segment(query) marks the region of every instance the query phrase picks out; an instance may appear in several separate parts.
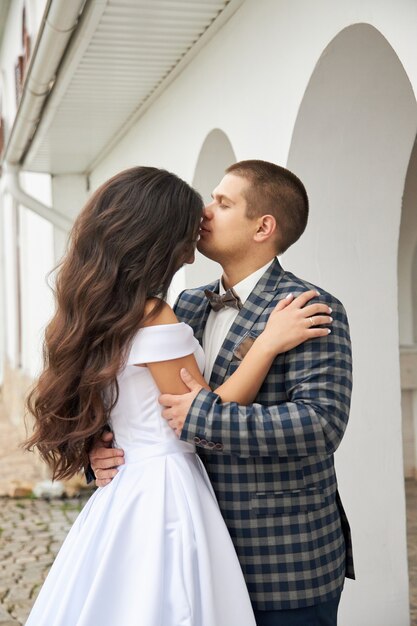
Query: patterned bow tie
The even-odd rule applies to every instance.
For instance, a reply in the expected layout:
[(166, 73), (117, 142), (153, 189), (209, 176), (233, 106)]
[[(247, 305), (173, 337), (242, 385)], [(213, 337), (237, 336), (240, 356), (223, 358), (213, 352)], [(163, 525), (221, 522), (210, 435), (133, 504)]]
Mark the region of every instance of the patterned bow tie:
[(218, 294), (209, 290), (205, 290), (205, 294), (211, 305), (212, 309), (216, 312), (224, 308), (229, 307), (237, 309), (239, 311), (243, 306), (241, 301), (239, 297), (233, 289), (229, 289), (222, 295)]

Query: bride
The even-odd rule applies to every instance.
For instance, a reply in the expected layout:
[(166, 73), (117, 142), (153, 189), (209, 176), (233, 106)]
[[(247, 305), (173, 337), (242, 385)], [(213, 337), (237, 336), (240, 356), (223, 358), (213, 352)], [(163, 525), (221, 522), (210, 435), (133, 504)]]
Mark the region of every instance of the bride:
[[(186, 389), (178, 373), (184, 366), (203, 383), (204, 354), (189, 325), (178, 322), (164, 299), (174, 274), (184, 264), (193, 260), (203, 206), (201, 197), (188, 184), (169, 172), (151, 167), (134, 167), (113, 177), (95, 192), (75, 222), (67, 254), (62, 263), (56, 283), (56, 312), (45, 333), (44, 368), (27, 402), (34, 419), (34, 430), (25, 447), (36, 448), (51, 468), (54, 479), (68, 479), (87, 465), (89, 451), (109, 424), (113, 432), (115, 444), (125, 450), (125, 462), (110, 485), (99, 489), (92, 495), (70, 531), (34, 604), (26, 626), (232, 626), (254, 626), (255, 622), (241, 569), (206, 473), (192, 445), (179, 440), (163, 418), (158, 401), (159, 392), (180, 393)], [(306, 339), (305, 319), (314, 312), (307, 304), (316, 292), (308, 292), (293, 300), (291, 296), (280, 302), (236, 372), (216, 392), (223, 401), (252, 402), (275, 355), (294, 347)], [(327, 334), (328, 330), (315, 328), (308, 331), (313, 337)], [(315, 304), (314, 313), (327, 313), (327, 306)]]

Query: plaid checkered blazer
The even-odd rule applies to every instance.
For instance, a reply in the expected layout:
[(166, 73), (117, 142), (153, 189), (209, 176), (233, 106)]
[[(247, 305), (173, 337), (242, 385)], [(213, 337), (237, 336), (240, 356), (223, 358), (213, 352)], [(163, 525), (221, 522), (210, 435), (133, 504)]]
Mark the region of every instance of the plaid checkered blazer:
[[(198, 452), (208, 472), (239, 558), (254, 607), (259, 610), (277, 610), (300, 608), (329, 600), (341, 591), (345, 577), (354, 578), (350, 531), (338, 492), (333, 455), (341, 441), (348, 421), (352, 383), (351, 370), (351, 351), (347, 318), (342, 303), (320, 289), (320, 300), (332, 307), (334, 320), (330, 336), (311, 340), (276, 358), (253, 404), (244, 406), (234, 403), (221, 403), (215, 392), (203, 390), (197, 396), (187, 417), (181, 438), (197, 444)], [(215, 390), (239, 365), (238, 346), (248, 336), (254, 338), (262, 331), (271, 312), (279, 300), (289, 293), (296, 295), (314, 286), (283, 270), (276, 259), (261, 278), (232, 325), (215, 361), (209, 386)], [(203, 289), (218, 291), (218, 281), (205, 287), (183, 291), (174, 307), (178, 318), (191, 326), (200, 343), (210, 308)]]

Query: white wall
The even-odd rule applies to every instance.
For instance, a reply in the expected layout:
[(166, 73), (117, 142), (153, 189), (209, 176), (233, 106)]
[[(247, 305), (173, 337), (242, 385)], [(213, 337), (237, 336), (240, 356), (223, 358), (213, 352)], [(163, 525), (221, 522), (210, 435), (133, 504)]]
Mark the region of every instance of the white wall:
[(11, 197), (8, 195), (2, 198), (2, 230), (3, 238), (1, 245), (4, 261), (3, 265), (4, 273), (3, 277), (4, 293), (4, 318), (6, 332), (4, 338), (5, 343), (2, 352), (2, 358), (6, 357), (12, 367), (18, 367), (19, 363), (19, 353), (18, 334), (19, 326), (18, 317), (19, 313), (18, 304), (18, 280), (16, 250), (16, 215), (17, 209)]
[[(86, 202), (89, 193), (87, 181), (87, 177), (83, 175), (57, 175), (52, 177), (52, 202), (55, 210), (62, 215), (69, 217), (73, 222)], [(54, 226), (54, 254), (55, 262), (57, 265), (66, 252), (69, 236), (69, 232), (62, 230)]]
[(414, 344), (417, 327), (417, 299), (413, 293), (413, 265), (417, 241), (417, 140), (412, 151), (404, 187), (403, 203), (398, 256), (398, 277), (399, 287), (398, 292), (400, 324), (400, 344), (405, 345)]
[(22, 41), (22, 19), (23, 7), (26, 6), (26, 20), (27, 28), (31, 38), (31, 50), (33, 51), (47, 0), (17, 0), (12, 0), (10, 7), (6, 26), (0, 51), (0, 89), (2, 104), (2, 113), (6, 120), (6, 128), (8, 133), (12, 125), (16, 111), (15, 66), (18, 56), (23, 52)]
[[(417, 143), (415, 141), (409, 164), (404, 189), (398, 258), (398, 293), (399, 327), (401, 350), (401, 358), (404, 366), (404, 358), (409, 358), (408, 354), (412, 345), (416, 351), (417, 323), (417, 283), (416, 272), (417, 216)], [(417, 371), (413, 368), (414, 376), (408, 376), (406, 387), (402, 380), (402, 423), (404, 458), (404, 472), (406, 477), (417, 477)]]
[[(51, 223), (30, 210), (20, 206), (20, 271), (21, 293), (22, 343), (22, 359), (21, 363), (23, 372), (33, 377), (39, 374), (42, 364), (42, 345), (44, 329), (53, 313), (54, 307), (53, 294), (48, 282), (48, 275), (54, 266), (54, 248), (53, 227)], [(21, 176), (21, 184), (25, 191), (47, 205), (51, 205), (51, 181), (48, 175), (26, 173)]]
[[(22, 207), (16, 209), (9, 194), (2, 196), (3, 213), (2, 217), (3, 225), (4, 290), (6, 331), (2, 344), (2, 362), (5, 356), (13, 367), (21, 366), (24, 372), (33, 375), (38, 372), (41, 358), (40, 345), (41, 330), (51, 314), (52, 308), (50, 293), (45, 282), (45, 276), (55, 264), (51, 255), (51, 227), (49, 223)], [(23, 0), (14, 0), (11, 4), (8, 19), (0, 52), (0, 86), (2, 105), (2, 113), (6, 123), (6, 141), (16, 112), (16, 95), (14, 70), (18, 55), (22, 53), (22, 13), (24, 4)], [(22, 176), (22, 184), (28, 192), (47, 204), (51, 202), (50, 184), (49, 176), (27, 175)], [(27, 27), (31, 37), (31, 47), (33, 51), (45, 4), (45, 0), (26, 1)], [(20, 231), (19, 242), (15, 242), (15, 231), (17, 224)], [(18, 341), (19, 333), (19, 315), (21, 315), (21, 347)], [(19, 252), (16, 258), (16, 244), (19, 243)]]
[(18, 55), (22, 53), (21, 32), (21, 16), (23, 8), (23, 0), (13, 0), (10, 5), (7, 26), (5, 29), (0, 54), (0, 58), (1, 80), (0, 84), (1, 90), (2, 114), (6, 121), (6, 128), (8, 133), (12, 125), (16, 110), (15, 67)]
[[(24, 372), (33, 375), (38, 371), (40, 362), (39, 338), (40, 330), (51, 313), (51, 304), (49, 295), (45, 288), (44, 277), (54, 264), (50, 254), (50, 224), (21, 207), (17, 207), (9, 195), (5, 193), (0, 200), (1, 213), (0, 219), (2, 223), (0, 248), (2, 277), (2, 298), (1, 315), (2, 331), (0, 339), (0, 381), (3, 381), (3, 362), (6, 357), (12, 367), (22, 367)], [(31, 50), (33, 51), (38, 31), (46, 4), (46, 0), (13, 0), (10, 4), (7, 25), (5, 29), (0, 52), (0, 86), (1, 114), (5, 121), (6, 143), (13, 123), (17, 108), (15, 80), (15, 67), (18, 55), (23, 53), (22, 36), (22, 10), (26, 6), (26, 25), (31, 38)], [(50, 202), (50, 193), (48, 189), (48, 181), (41, 177), (35, 178), (25, 177), (30, 192), (44, 202)], [(16, 227), (20, 230), (20, 242), (16, 242)], [(19, 340), (19, 325), (21, 326), (21, 346)], [(19, 324), (20, 314), (22, 318)]]
[[(46, 0), (25, 0), (27, 25), (28, 30), (31, 35), (32, 41), (32, 49), (38, 32), (45, 9), (47, 2)], [(17, 0), (12, 0), (13, 3)]]
[[(232, 145), (224, 132), (219, 129), (213, 129), (205, 139), (198, 156), (192, 183), (202, 196), (206, 205), (211, 201), (211, 194), (223, 176), (227, 167), (236, 160)], [(219, 264), (202, 256), (198, 251), (196, 251), (195, 262), (191, 265), (185, 267), (185, 280), (187, 287), (196, 287), (211, 282), (213, 278), (221, 276), (221, 268)]]
[[(346, 2), (295, 0), (248, 0), (90, 175), (93, 187), (124, 167), (140, 163), (167, 167), (192, 182), (201, 147), (210, 130), (217, 128), (227, 135), (237, 159), (261, 158), (285, 165), (288, 160), (307, 182), (313, 209), (310, 226), (303, 239), (283, 259), (285, 266), (335, 292), (346, 304), (351, 322), (355, 362), (355, 385), (351, 423), (336, 459), (342, 494), (352, 522), (358, 582), (347, 583), (341, 606), (341, 626), (406, 626), (409, 622), (401, 436), (400, 388), (398, 358), (397, 255), (402, 194), (408, 161), (416, 132), (417, 45), (417, 4), (411, 0), (353, 0)], [(339, 41), (341, 47), (325, 50), (330, 42), (348, 26), (367, 22), (377, 29), (353, 31)], [(324, 66), (331, 53), (330, 73), (318, 72), (314, 86), (319, 98), (305, 92), (314, 69)], [(302, 100), (310, 106), (293, 135)]]
[[(337, 456), (340, 473), (340, 488), (350, 514), (355, 541), (357, 574), (362, 583), (348, 590), (361, 607), (361, 624), (370, 624), (375, 618), (375, 606), (384, 606), (386, 590), (390, 590), (390, 616), (385, 612), (385, 622), (405, 624), (408, 616), (405, 521), (397, 514), (404, 509), (400, 381), (398, 350), (397, 256), (404, 181), (417, 127), (417, 105), (407, 77), (396, 55), (382, 35), (371, 26), (360, 24), (344, 30), (325, 50), (308, 85), (296, 122), (289, 158), (289, 166), (305, 181), (311, 200), (311, 218), (309, 226), (301, 241), (285, 256), (284, 263), (307, 274), (312, 281), (325, 285), (344, 301), (349, 313), (354, 353), (354, 388), (351, 420), (346, 438)], [(385, 559), (391, 564), (392, 568), (382, 568)], [(344, 604), (342, 614), (347, 621), (348, 612)]]
[[(67, 234), (53, 228), (48, 221), (24, 207), (16, 207), (8, 193), (1, 197), (2, 211), (1, 247), (2, 265), (2, 319), (5, 331), (2, 335), (0, 353), (1, 362), (0, 381), (3, 377), (2, 368), (5, 357), (13, 368), (21, 368), (23, 373), (33, 377), (39, 372), (42, 356), (41, 344), (45, 325), (53, 313), (53, 295), (47, 284), (47, 276), (64, 250)], [(12, 0), (0, 52), (0, 90), (2, 105), (2, 113), (6, 123), (6, 142), (16, 114), (15, 66), (18, 55), (22, 53), (22, 13), (25, 5), (27, 29), (31, 37), (31, 50), (33, 51), (47, 0)], [(64, 182), (56, 183), (57, 192), (63, 211), (73, 216), (81, 209), (85, 195), (85, 177), (81, 177), (84, 191), (84, 196), (79, 192), (80, 182), (71, 177)], [(27, 174), (21, 175), (21, 184), (28, 193), (49, 206), (52, 202), (51, 181), (49, 175)], [(19, 241), (16, 240), (16, 227), (19, 231)]]

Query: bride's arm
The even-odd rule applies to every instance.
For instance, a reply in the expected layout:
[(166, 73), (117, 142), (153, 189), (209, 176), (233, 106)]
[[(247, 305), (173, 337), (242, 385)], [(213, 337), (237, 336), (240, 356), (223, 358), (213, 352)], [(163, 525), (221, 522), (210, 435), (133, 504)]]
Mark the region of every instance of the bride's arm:
[[(253, 401), (277, 354), (288, 351), (308, 339), (324, 336), (330, 332), (327, 328), (317, 327), (319, 325), (330, 324), (332, 320), (329, 316), (330, 311), (327, 305), (320, 303), (306, 305), (310, 300), (318, 295), (316, 291), (308, 291), (295, 298), (291, 296), (279, 302), (272, 313), (264, 330), (254, 342), (238, 368), (225, 383), (215, 390), (224, 402), (236, 402), (240, 404), (248, 404)], [(173, 360), (147, 364), (149, 369), (161, 393), (180, 394), (189, 392), (179, 375), (181, 368), (186, 368), (190, 373), (204, 388), (210, 389), (202, 376), (193, 355)], [(165, 305), (157, 317), (151, 320), (149, 324), (170, 324), (178, 321), (170, 306)], [(314, 316), (314, 327), (310, 323)]]

